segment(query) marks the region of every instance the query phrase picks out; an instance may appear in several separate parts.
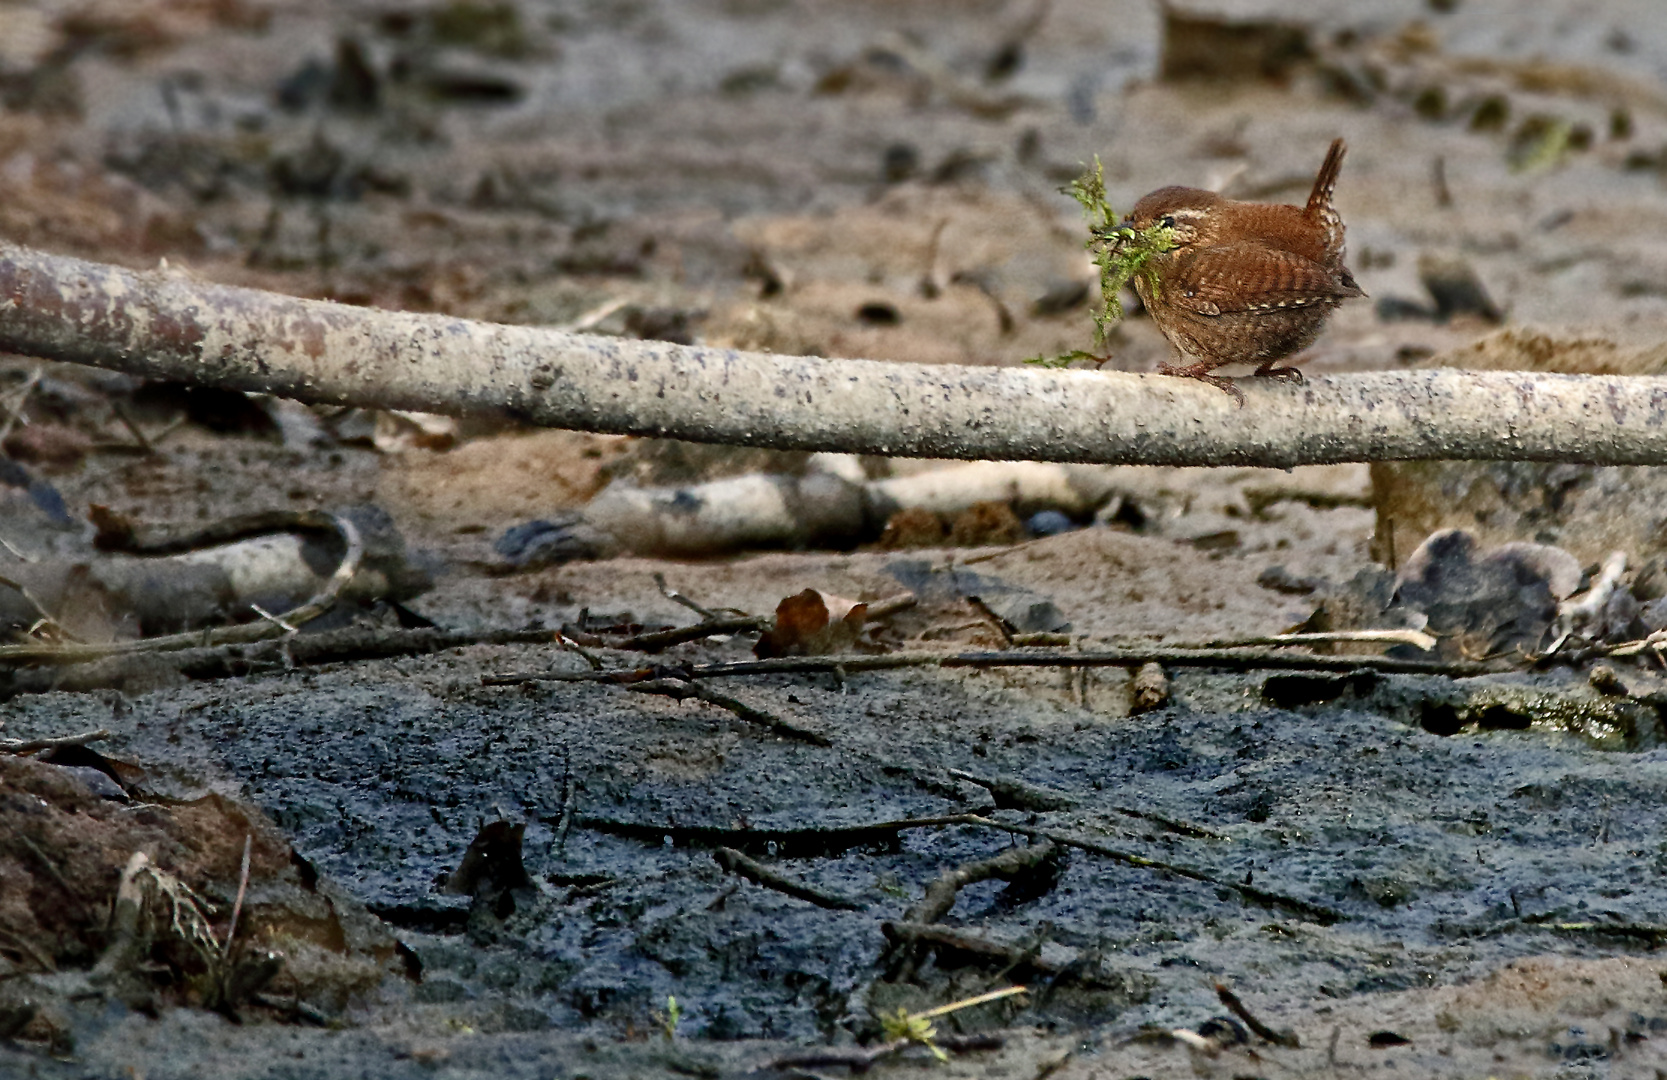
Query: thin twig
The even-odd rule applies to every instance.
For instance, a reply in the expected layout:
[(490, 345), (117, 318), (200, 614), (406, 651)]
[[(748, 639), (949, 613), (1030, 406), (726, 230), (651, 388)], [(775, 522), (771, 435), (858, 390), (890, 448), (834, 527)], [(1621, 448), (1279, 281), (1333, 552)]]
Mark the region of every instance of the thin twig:
[(553, 836), (553, 848), (558, 851), (564, 851), (572, 824), (576, 795), (576, 786), (574, 782), (569, 761), (564, 767), (563, 795), (560, 813)]
[(153, 443), (145, 434), (123, 405), (118, 401), (112, 399), (110, 406), (113, 414), (132, 436), (144, 454), (152, 457), (157, 452)]
[[(954, 653), (918, 652), (797, 657), (695, 665), (680, 670), (681, 676), (693, 679), (766, 675), (870, 671), (909, 668), (1084, 667), (1136, 667), (1153, 662), (1174, 666), (1214, 667), (1231, 670), (1276, 669), (1342, 671), (1368, 669), (1390, 673), (1423, 674), (1467, 677), (1501, 671), (1498, 666), (1479, 662), (1407, 660), (1371, 655), (1325, 655), (1299, 654), (1281, 649), (1182, 649), (1154, 647), (1075, 652), (1011, 651)], [(482, 685), (516, 685), (528, 682), (608, 681), (627, 683), (653, 677), (652, 668), (627, 668), (585, 672), (506, 673), (482, 676)]]
[(1169, 648), (1188, 649), (1215, 649), (1257, 646), (1292, 646), (1335, 643), (1404, 644), (1426, 651), (1436, 648), (1440, 641), (1436, 637), (1422, 631), (1407, 629), (1363, 630), (1295, 633), (1215, 640), (1193, 644), (1170, 643)]
[(10, 943), (13, 948), (34, 962), (43, 973), (49, 973), (57, 970), (53, 958), (24, 936), (11, 931), (4, 927), (0, 927), (0, 938)]
[(1292, 1030), (1274, 1030), (1254, 1015), (1236, 994), (1223, 983), (1217, 982), (1213, 986), (1221, 1003), (1237, 1016), (1259, 1037), (1271, 1043), (1293, 1049), (1301, 1049), (1300, 1040)]
[(1052, 841), (1137, 868), (1165, 872), (1232, 891), (1257, 904), (1287, 910), (1325, 926), (1346, 920), (1340, 911), (1309, 901), (1287, 896), (1202, 871), (1116, 849), (1100, 843), (1056, 830), (1009, 824), (971, 813), (932, 817), (903, 819), (832, 829), (769, 830), (644, 823), (580, 817), (574, 823), (580, 827), (657, 844), (667, 838), (689, 846), (712, 848), (724, 846), (757, 851), (771, 846), (785, 857), (805, 857), (819, 853), (832, 853), (883, 842), (906, 830), (958, 826), (985, 828)]
[(29, 589), (19, 582), (7, 577), (0, 577), (0, 585), (15, 590), (35, 611), (38, 618), (31, 628), (31, 634), (39, 627), (47, 626), (55, 627), (62, 631), (59, 621)]
[(553, 630), (455, 631), (434, 628), (352, 627), (250, 643), (236, 643), (136, 656), (96, 657), (46, 668), (21, 668), (5, 674), (5, 691), (12, 695), (58, 691), (80, 692), (122, 685), (134, 675), (136, 664), (148, 675), (168, 669), (188, 678), (206, 680), (250, 675), (269, 665), (302, 666), (427, 654), (470, 645), (550, 644), (557, 636)]
[(594, 673), (604, 669), (604, 665), (600, 658), (565, 634), (559, 632), (555, 637), (555, 642), (564, 649), (575, 653), (586, 661)]
[(246, 835), (243, 849), (239, 885), (226, 934), (222, 946), (221, 957), (222, 963), (229, 959), (247, 889), (251, 870), (252, 832)]
[(733, 848), (721, 847), (713, 853), (715, 861), (723, 868), (767, 888), (830, 910), (860, 911), (867, 907), (862, 902), (813, 888), (786, 876)]
[(1136, 867), (1163, 871), (1231, 890), (1245, 898), (1261, 905), (1289, 910), (1323, 925), (1330, 925), (1344, 920), (1345, 916), (1334, 909), (1308, 901), (1280, 894), (1197, 870), (1115, 849), (1099, 843), (1055, 830), (1008, 824), (975, 815), (966, 815), (968, 824), (974, 824), (1040, 839), (1047, 839)]
[(44, 365), (36, 365), (25, 383), (15, 394), (16, 399), (15, 404), (9, 405), (4, 422), (0, 424), (0, 443), (3, 443), (20, 417), (29, 397), (37, 386), (44, 372)]
[(79, 894), (70, 884), (54, 860), (25, 833), (17, 832), (15, 836), (19, 843), (29, 851), (69, 900), (79, 900)]
[(68, 747), (81, 747), (93, 742), (104, 740), (111, 737), (111, 732), (107, 729), (103, 728), (70, 736), (29, 740), (0, 740), (0, 753), (15, 754), (25, 754)]
[(717, 617), (692, 625), (641, 633), (615, 641), (596, 635), (597, 644), (614, 649), (658, 652), (676, 645), (719, 635), (753, 632), (768, 629), (772, 621), (768, 617), (756, 616)]
[(1151, 822), (1169, 831), (1199, 839), (1220, 840), (1230, 839), (1226, 834), (1188, 822), (1171, 818), (1147, 811), (1111, 804), (1107, 809), (1118, 814)]
[(707, 622), (719, 620), (720, 614), (702, 606), (686, 596), (668, 586), (663, 573), (655, 571), (653, 579), (663, 596), (700, 614)]
[(637, 692), (668, 696), (680, 701), (692, 698), (726, 709), (744, 721), (764, 727), (780, 736), (822, 747), (832, 747), (832, 742), (826, 736), (800, 727), (730, 696), (682, 679), (663, 678), (631, 683), (627, 689)]
[(37, 559), (21, 550), (3, 536), (0, 536), (0, 547), (20, 561), (27, 563), (35, 563)]
[(892, 949), (920, 945), (951, 950), (976, 959), (985, 967), (1002, 969), (1004, 973), (1024, 972), (1049, 980), (1064, 978), (1089, 987), (1104, 987), (1108, 981), (1095, 973), (1091, 967), (1081, 967), (1074, 962), (1061, 963), (1042, 957), (1038, 951), (993, 940), (965, 929), (947, 927), (932, 923), (913, 923), (905, 921), (886, 921), (880, 927)]
[[(864, 1073), (878, 1063), (918, 1044), (913, 1040), (905, 1038), (890, 1041), (867, 1048), (830, 1048), (802, 1051), (778, 1057), (760, 1066), (756, 1071), (785, 1071), (791, 1069), (812, 1069), (830, 1067), (845, 1067), (856, 1073)], [(980, 1033), (967, 1035), (948, 1034), (934, 1037), (933, 1044), (945, 1050), (960, 1053), (1002, 1049), (1005, 1045), (1005, 1038), (996, 1034)]]
[(299, 633), (299, 629), (285, 621), (283, 616), (269, 612), (259, 605), (250, 603), (249, 607), (257, 616), (274, 624), (284, 631), (287, 635), (294, 635)]

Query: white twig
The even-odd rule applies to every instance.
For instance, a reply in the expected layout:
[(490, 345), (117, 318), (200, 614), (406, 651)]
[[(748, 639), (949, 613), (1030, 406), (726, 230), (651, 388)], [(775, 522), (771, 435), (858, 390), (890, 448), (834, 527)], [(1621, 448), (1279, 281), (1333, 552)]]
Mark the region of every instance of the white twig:
[(1600, 618), (1619, 584), (1627, 566), (1626, 552), (1616, 550), (1605, 560), (1597, 577), (1587, 591), (1562, 601), (1559, 605), (1554, 625), (1557, 636), (1545, 652), (1546, 656), (1554, 654), (1576, 630)]

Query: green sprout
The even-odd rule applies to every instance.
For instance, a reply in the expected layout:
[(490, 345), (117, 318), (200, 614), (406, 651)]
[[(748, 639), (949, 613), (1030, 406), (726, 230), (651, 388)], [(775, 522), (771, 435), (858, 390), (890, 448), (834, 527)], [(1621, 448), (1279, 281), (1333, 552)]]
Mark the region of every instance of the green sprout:
[(655, 1013), (655, 1018), (659, 1021), (664, 1038), (668, 1041), (674, 1041), (683, 1012), (674, 995), (668, 995), (665, 1013)]
[[(1085, 244), (1100, 272), (1101, 307), (1093, 313), (1095, 327), (1094, 344), (1103, 347), (1114, 325), (1125, 317), (1119, 291), (1138, 274), (1144, 277), (1154, 296), (1160, 287), (1156, 269), (1149, 264), (1153, 258), (1176, 247), (1174, 229), (1156, 223), (1139, 230), (1123, 223), (1107, 198), (1101, 160), (1096, 155), (1093, 169), (1072, 182), (1066, 191), (1081, 206), (1088, 223), (1089, 236)], [(1028, 359), (1024, 363), (1050, 368), (1064, 368), (1076, 359), (1092, 359), (1103, 363), (1105, 358), (1080, 350), (1056, 357), (1039, 356)]]
[(938, 1062), (948, 1062), (948, 1054), (935, 1042), (936, 1030), (931, 1021), (935, 1018), (978, 1005), (984, 1004), (1027, 993), (1027, 988), (1021, 985), (1008, 987), (963, 999), (916, 1013), (910, 1013), (900, 1006), (894, 1014), (880, 1016), (880, 1022), (885, 1039), (892, 1043), (911, 1043), (925, 1046)]
[(899, 1007), (895, 1014), (881, 1017), (882, 1032), (888, 1042), (909, 1042), (925, 1046), (939, 1062), (948, 1062), (948, 1054), (934, 1042), (936, 1030), (930, 1019), (924, 1016), (909, 1013), (905, 1008)]

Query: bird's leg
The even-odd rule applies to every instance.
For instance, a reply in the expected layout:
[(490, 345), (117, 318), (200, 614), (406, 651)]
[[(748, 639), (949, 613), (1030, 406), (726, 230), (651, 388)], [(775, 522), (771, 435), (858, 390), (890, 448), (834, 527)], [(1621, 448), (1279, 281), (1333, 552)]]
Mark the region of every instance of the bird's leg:
[(1270, 360), (1259, 367), (1252, 373), (1256, 376), (1272, 377), (1301, 385), (1305, 383), (1305, 377), (1299, 369), (1291, 366), (1275, 367), (1275, 361)]
[(1208, 373), (1217, 365), (1207, 362), (1201, 362), (1186, 366), (1178, 366), (1165, 363), (1159, 365), (1158, 374), (1195, 379), (1206, 382), (1219, 388), (1235, 399), (1238, 405), (1242, 408), (1244, 404), (1244, 398), (1242, 393), (1230, 378), (1215, 376)]

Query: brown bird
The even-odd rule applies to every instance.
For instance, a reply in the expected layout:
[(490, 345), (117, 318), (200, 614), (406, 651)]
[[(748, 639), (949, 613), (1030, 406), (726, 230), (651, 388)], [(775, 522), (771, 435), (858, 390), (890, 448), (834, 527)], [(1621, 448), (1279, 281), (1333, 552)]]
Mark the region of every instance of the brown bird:
[(1237, 362), (1257, 364), (1254, 374), (1302, 380), (1299, 370), (1275, 365), (1312, 343), (1332, 310), (1344, 300), (1365, 295), (1344, 263), (1344, 224), (1332, 205), (1332, 196), (1346, 148), (1341, 138), (1331, 144), (1305, 207), (1229, 200), (1211, 191), (1177, 186), (1161, 188), (1141, 198), (1122, 225), (1140, 231), (1157, 223), (1173, 229), (1176, 247), (1149, 260), (1155, 282), (1144, 272), (1135, 275), (1135, 288), (1169, 343), (1195, 363), (1159, 366), (1162, 374), (1200, 379), (1222, 388), (1243, 404), (1243, 396), (1231, 380), (1209, 374), (1214, 368)]

